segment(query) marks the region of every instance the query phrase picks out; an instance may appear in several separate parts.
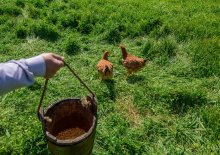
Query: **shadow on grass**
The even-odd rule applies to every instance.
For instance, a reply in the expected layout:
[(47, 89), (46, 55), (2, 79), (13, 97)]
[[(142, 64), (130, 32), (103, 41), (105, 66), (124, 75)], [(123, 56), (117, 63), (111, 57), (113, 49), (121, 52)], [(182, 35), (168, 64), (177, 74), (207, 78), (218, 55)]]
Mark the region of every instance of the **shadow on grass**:
[(64, 45), (65, 47), (65, 52), (69, 55), (73, 55), (77, 54), (80, 50), (80, 48), (81, 48), (79, 43), (78, 42), (78, 41), (73, 38), (69, 38), (71, 39), (67, 40), (66, 44)]
[(170, 96), (171, 98), (169, 99), (171, 102), (170, 106), (172, 110), (173, 113), (181, 115), (186, 113), (190, 108), (192, 108), (196, 107), (201, 106), (206, 103), (207, 103), (207, 100), (205, 96), (201, 94), (197, 93), (183, 92), (173, 92)]
[(115, 86), (115, 81), (113, 80), (103, 80), (103, 81), (106, 85), (109, 91), (109, 96), (111, 100), (115, 101), (116, 97)]
[(131, 75), (133, 76), (129, 76), (127, 79), (127, 82), (131, 84), (133, 84), (144, 81), (145, 77), (141, 75), (142, 76), (138, 75)]
[(5, 130), (6, 127), (0, 124), (0, 136), (4, 136), (6, 132), (6, 128)]
[(36, 82), (35, 81), (34, 85), (29, 86), (28, 89), (32, 91), (37, 90), (41, 90), (42, 85)]

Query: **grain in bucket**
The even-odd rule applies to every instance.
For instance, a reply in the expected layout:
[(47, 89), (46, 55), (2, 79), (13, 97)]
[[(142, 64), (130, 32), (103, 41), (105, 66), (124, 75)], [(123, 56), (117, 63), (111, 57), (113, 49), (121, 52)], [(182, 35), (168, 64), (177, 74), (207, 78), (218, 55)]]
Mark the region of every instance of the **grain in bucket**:
[[(42, 101), (44, 96), (48, 81), (48, 79), (46, 79), (44, 87), (38, 108), (38, 117), (42, 124), (43, 131), (48, 143), (48, 148), (52, 154), (57, 155), (91, 155), (93, 147), (97, 122), (97, 110), (96, 99), (94, 93), (84, 84), (80, 78), (76, 74), (76, 76), (85, 87), (89, 90), (90, 94), (83, 99), (77, 98), (70, 98), (59, 101), (53, 104), (46, 108), (45, 113), (41, 107)], [(75, 76), (75, 72), (66, 64), (69, 69)]]

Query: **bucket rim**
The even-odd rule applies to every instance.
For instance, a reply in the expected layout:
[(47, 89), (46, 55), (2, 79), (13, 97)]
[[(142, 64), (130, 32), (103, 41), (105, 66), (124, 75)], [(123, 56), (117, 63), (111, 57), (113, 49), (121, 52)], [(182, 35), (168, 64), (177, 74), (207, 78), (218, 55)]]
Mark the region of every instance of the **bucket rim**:
[[(53, 143), (55, 143), (57, 145), (73, 145), (81, 142), (85, 139), (87, 138), (92, 134), (96, 127), (97, 123), (97, 112), (95, 112), (93, 116), (93, 121), (91, 126), (89, 130), (85, 133), (80, 136), (73, 139), (62, 140), (58, 139), (54, 136), (48, 131), (47, 132), (44, 124), (43, 123), (44, 129), (45, 132), (44, 132), (46, 139)], [(65, 99), (64, 99), (54, 103), (54, 104), (49, 105), (45, 110), (45, 111), (44, 115), (46, 116), (50, 109), (56, 106), (56, 105), (63, 104), (63, 102), (65, 102), (71, 100), (71, 101), (73, 100), (79, 102), (82, 100), (79, 98), (67, 98)], [(94, 101), (96, 105), (96, 100), (94, 100)]]

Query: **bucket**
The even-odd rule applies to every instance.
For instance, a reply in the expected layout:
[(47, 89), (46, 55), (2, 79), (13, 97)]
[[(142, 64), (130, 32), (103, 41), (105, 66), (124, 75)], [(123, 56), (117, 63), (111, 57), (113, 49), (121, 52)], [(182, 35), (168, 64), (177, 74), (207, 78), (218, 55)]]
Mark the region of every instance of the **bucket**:
[(83, 99), (77, 98), (67, 98), (50, 105), (44, 112), (43, 108), (41, 106), (46, 89), (48, 81), (48, 79), (46, 79), (42, 94), (40, 100), (37, 113), (38, 117), (42, 124), (43, 132), (47, 140), (48, 148), (53, 155), (88, 155), (92, 154), (92, 151), (94, 143), (97, 121), (97, 110), (96, 99), (94, 94), (76, 74), (65, 62), (65, 64), (70, 70), (80, 81), (88, 90), (91, 93)]

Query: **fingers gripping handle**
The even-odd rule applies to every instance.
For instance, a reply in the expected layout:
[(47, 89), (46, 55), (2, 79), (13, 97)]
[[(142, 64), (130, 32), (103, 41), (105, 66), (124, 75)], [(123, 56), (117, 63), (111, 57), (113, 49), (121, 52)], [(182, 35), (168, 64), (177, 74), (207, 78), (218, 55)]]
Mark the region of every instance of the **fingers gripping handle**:
[[(45, 81), (45, 82), (42, 93), (40, 99), (38, 106), (37, 113), (38, 117), (40, 121), (44, 121), (44, 112), (42, 107), (41, 107), (43, 100), (44, 97), (46, 92), (48, 81), (49, 80), (48, 77)], [(95, 94), (93, 92), (82, 80), (74, 71), (64, 60), (64, 66), (66, 66), (73, 74), (81, 83), (90, 93), (91, 94), (91, 98), (94, 102), (95, 100)]]

